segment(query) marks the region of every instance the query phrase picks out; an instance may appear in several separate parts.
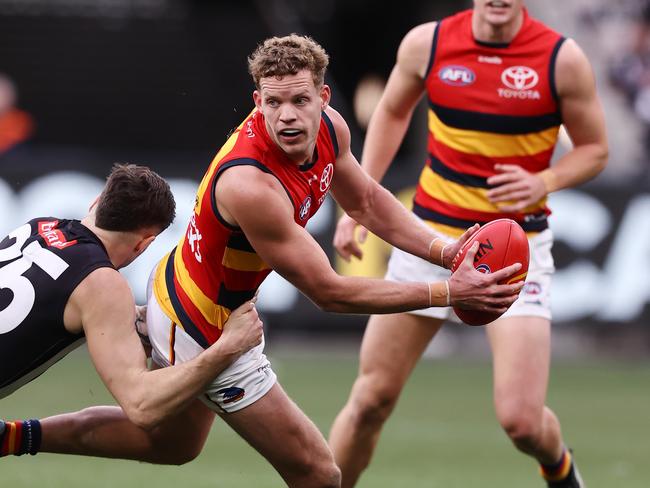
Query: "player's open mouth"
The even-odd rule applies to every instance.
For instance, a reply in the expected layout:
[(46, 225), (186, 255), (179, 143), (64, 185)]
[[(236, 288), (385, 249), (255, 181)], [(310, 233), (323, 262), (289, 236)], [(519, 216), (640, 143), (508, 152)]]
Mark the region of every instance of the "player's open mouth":
[(292, 141), (298, 137), (302, 134), (302, 131), (298, 129), (285, 129), (278, 132), (281, 138), (288, 141)]
[(509, 8), (510, 6), (509, 4), (503, 1), (497, 0), (492, 0), (494, 1), (490, 1), (486, 4), (488, 7), (500, 9), (503, 8)]

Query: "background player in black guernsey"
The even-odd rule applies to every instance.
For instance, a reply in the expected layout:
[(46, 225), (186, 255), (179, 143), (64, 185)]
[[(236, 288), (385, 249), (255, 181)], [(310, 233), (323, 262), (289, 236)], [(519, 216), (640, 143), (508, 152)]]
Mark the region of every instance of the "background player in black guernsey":
[[(39, 375), (54, 363), (86, 340), (91, 358), (99, 374), (130, 420), (141, 428), (150, 430), (183, 409), (224, 369), (243, 353), (261, 342), (262, 328), (253, 300), (242, 305), (224, 326), (222, 339), (191, 361), (175, 367), (148, 371), (145, 353), (135, 329), (135, 302), (127, 281), (117, 270), (129, 264), (147, 248), (157, 235), (170, 225), (175, 215), (175, 203), (168, 184), (158, 175), (145, 166), (115, 165), (101, 194), (81, 221), (47, 217), (34, 219), (13, 231), (0, 242), (0, 398), (5, 397)], [(47, 418), (42, 427), (38, 420), (0, 422), (0, 455), (34, 453), (40, 448), (42, 428), (46, 428)]]

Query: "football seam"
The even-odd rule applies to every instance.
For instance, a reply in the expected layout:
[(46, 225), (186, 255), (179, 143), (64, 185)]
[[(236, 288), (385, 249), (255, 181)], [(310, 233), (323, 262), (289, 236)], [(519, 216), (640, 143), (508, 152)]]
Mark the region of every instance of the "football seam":
[(500, 269), (503, 269), (506, 265), (507, 259), (509, 255), (509, 249), (510, 241), (512, 237), (512, 229), (513, 225), (510, 223), (508, 226), (508, 236), (506, 242), (506, 244), (502, 258), (502, 261)]

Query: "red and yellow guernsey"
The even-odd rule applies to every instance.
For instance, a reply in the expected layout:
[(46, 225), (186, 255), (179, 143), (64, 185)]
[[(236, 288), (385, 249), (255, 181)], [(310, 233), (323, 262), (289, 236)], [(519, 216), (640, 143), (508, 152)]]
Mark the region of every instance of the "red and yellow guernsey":
[(277, 178), (293, 203), (295, 223), (304, 227), (321, 205), (329, 191), (338, 152), (337, 141), (332, 123), (328, 116), (323, 112), (312, 161), (297, 166), (269, 137), (262, 113), (254, 110), (232, 134), (211, 163), (198, 189), (194, 210), (186, 232), (175, 249), (163, 258), (158, 266), (154, 281), (154, 292), (159, 303), (174, 324), (180, 326), (201, 346), (206, 347), (217, 341), (232, 310), (251, 298), (271, 270), (255, 251), (240, 228), (231, 225), (222, 218), (216, 207), (215, 190), (218, 178), (229, 168), (241, 165), (252, 165)]
[(498, 218), (513, 218), (528, 232), (537, 232), (547, 228), (547, 217), (550, 213), (545, 199), (519, 213), (504, 213), (487, 198), (487, 178), (495, 173), (495, 164), (516, 164), (531, 172), (540, 172), (548, 167), (557, 141), (561, 119), (554, 79), (556, 57), (564, 38), (524, 12), (523, 25), (512, 41), (506, 44), (489, 44), (475, 40), (472, 31), (472, 11), (468, 10), (442, 20), (436, 28), (425, 84), (428, 96), (428, 158), (419, 180), (414, 201), (414, 212), (442, 232), (455, 236), (476, 222), (483, 224)]

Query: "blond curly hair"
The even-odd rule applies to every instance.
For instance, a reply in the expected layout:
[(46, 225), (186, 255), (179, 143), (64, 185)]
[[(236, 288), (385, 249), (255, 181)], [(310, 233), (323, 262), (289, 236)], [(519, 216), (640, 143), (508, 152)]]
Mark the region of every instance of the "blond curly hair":
[(260, 88), (259, 83), (261, 78), (273, 76), (279, 78), (288, 75), (294, 75), (300, 71), (305, 70), (311, 71), (315, 87), (321, 87), (324, 83), (324, 77), (329, 61), (329, 57), (325, 50), (315, 41), (311, 37), (294, 34), (286, 36), (269, 38), (262, 42), (248, 58), (248, 64), (249, 72), (253, 78), (256, 88)]

